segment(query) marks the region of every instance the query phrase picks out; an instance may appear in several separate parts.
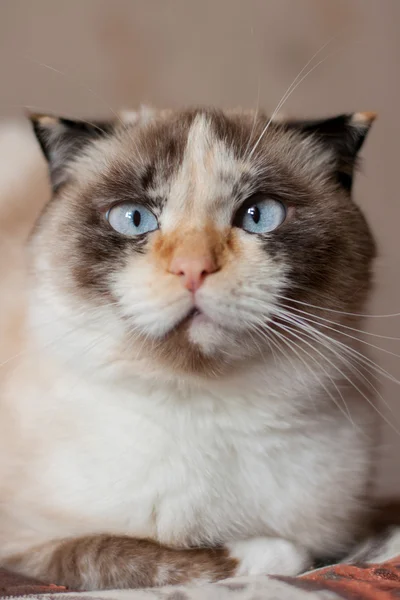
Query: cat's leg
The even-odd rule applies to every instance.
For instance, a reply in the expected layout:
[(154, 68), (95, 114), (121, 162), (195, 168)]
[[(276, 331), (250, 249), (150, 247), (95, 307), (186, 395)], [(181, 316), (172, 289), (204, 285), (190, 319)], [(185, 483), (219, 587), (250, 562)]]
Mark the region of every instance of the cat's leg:
[(263, 574), (292, 576), (301, 573), (311, 566), (312, 560), (308, 551), (303, 547), (281, 538), (275, 538), (259, 537), (233, 543), (228, 546), (229, 555), (238, 561), (238, 566), (235, 575), (256, 575)]
[(148, 587), (195, 582), (210, 582), (241, 575), (268, 574), (296, 575), (310, 565), (309, 555), (304, 549), (298, 548), (289, 541), (271, 538), (256, 538), (231, 544), (224, 548), (175, 549), (166, 547), (150, 541), (121, 536), (98, 535), (86, 537), (55, 541), (33, 548), (26, 552), (9, 560), (5, 566), (13, 570), (36, 578), (40, 580), (66, 586), (73, 590), (89, 590)]

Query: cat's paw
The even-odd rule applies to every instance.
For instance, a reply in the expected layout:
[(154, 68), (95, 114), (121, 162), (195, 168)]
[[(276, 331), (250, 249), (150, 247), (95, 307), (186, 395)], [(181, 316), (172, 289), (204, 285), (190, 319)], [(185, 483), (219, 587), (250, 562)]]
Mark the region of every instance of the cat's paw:
[(304, 547), (296, 545), (288, 540), (276, 538), (259, 537), (232, 543), (228, 545), (230, 556), (238, 560), (239, 563), (236, 574), (237, 576), (266, 574), (275, 575), (295, 576), (304, 571), (311, 566), (312, 561), (308, 552)]

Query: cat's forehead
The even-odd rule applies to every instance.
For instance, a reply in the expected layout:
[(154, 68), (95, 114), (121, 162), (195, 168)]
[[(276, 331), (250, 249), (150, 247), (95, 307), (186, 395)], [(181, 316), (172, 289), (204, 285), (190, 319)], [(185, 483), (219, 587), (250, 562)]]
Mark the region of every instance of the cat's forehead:
[(310, 162), (310, 156), (314, 150), (312, 141), (273, 123), (265, 129), (268, 119), (256, 114), (227, 114), (220, 111), (198, 110), (157, 115), (146, 119), (145, 123), (136, 122), (117, 128), (114, 134), (96, 142), (75, 165), (78, 170), (75, 179), (99, 190), (105, 202), (125, 200), (148, 201), (163, 208), (163, 228), (175, 227), (180, 217), (186, 219), (191, 216), (199, 223), (204, 217), (220, 220), (223, 225), (234, 208), (239, 205), (250, 195), (261, 190), (262, 186), (269, 186), (269, 191), (281, 191), (287, 183), (289, 172), (291, 180), (305, 183), (313, 178), (313, 166)]
[(106, 195), (110, 194), (116, 198), (125, 200), (132, 194), (132, 198), (152, 201), (156, 204), (165, 204), (165, 228), (168, 224), (168, 214), (173, 214), (175, 224), (177, 215), (196, 212), (196, 218), (200, 217), (199, 212), (216, 211), (218, 207), (229, 201), (243, 199), (243, 195), (250, 194), (257, 174), (257, 162), (248, 158), (246, 148), (248, 139), (245, 122), (234, 122), (222, 116), (218, 118), (205, 111), (152, 120), (143, 126), (134, 123), (129, 127), (120, 127), (115, 134), (94, 145), (77, 165), (79, 172), (76, 179), (101, 188)]
[(237, 196), (243, 195), (246, 181), (246, 174), (250, 175), (252, 170), (251, 162), (245, 160), (240, 151), (240, 138), (229, 141), (219, 136), (209, 117), (204, 114), (198, 114), (194, 119), (187, 132), (186, 142), (179, 164), (161, 184), (165, 188), (160, 190), (155, 189), (154, 193), (165, 194), (168, 200), (163, 222), (164, 228), (175, 227), (177, 216), (181, 214), (187, 219), (190, 214), (196, 219), (208, 217), (212, 211), (214, 217), (224, 208), (231, 208), (223, 205), (234, 202), (233, 191)]

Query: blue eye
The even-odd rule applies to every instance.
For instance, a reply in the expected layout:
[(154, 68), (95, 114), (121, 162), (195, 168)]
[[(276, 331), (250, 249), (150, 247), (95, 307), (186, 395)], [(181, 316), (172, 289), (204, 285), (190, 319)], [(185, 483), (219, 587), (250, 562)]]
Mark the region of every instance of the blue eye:
[(144, 234), (158, 229), (158, 224), (157, 219), (153, 213), (148, 209), (138, 204), (125, 202), (115, 205), (107, 212), (107, 219), (112, 228), (123, 235), (131, 237)]
[(263, 199), (257, 200), (256, 197), (252, 203), (247, 202), (238, 212), (234, 221), (234, 225), (241, 228), (250, 233), (255, 233), (262, 234), (270, 232), (278, 228), (284, 221), (286, 217), (286, 209), (282, 203), (273, 199)]

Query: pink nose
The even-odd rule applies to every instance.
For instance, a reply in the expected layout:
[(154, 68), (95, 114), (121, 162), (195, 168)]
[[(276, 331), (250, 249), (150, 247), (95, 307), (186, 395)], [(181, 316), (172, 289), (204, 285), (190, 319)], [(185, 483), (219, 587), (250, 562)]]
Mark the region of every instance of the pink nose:
[(184, 285), (189, 291), (194, 292), (200, 288), (206, 277), (208, 275), (216, 271), (217, 268), (211, 256), (187, 258), (175, 256), (170, 264), (169, 271), (174, 274), (180, 276)]

